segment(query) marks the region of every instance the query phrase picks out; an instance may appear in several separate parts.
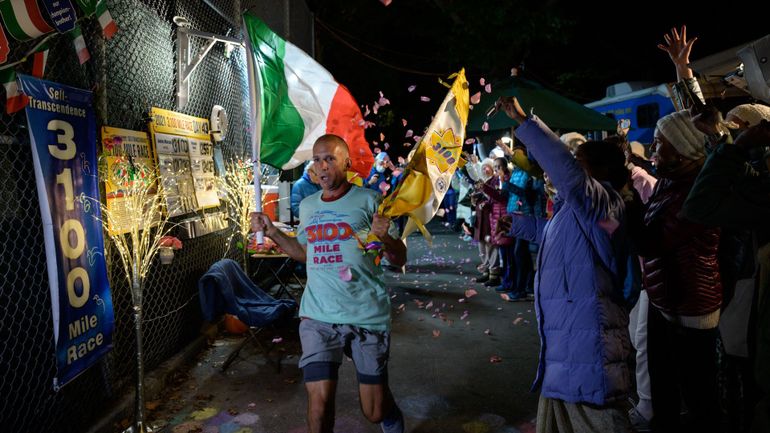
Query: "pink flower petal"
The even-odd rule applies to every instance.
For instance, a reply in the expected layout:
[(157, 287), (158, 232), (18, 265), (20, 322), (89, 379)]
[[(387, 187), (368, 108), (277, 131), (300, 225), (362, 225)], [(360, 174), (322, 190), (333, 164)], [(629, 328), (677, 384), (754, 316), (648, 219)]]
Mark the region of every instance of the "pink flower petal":
[(463, 321), (464, 320), (469, 316), (469, 312), (467, 310), (465, 311), (464, 311), (462, 315), (461, 315), (459, 320)]
[(379, 184), (379, 190), (384, 194), (386, 194), (389, 189), (391, 188), (390, 184), (384, 181)]
[(465, 144), (471, 144), (475, 143), (475, 139), (471, 138), (465, 140)]
[(276, 337), (272, 339), (272, 343), (277, 344), (281, 343), (283, 341), (282, 337)]
[(484, 89), (485, 89), (486, 94), (487, 93), (491, 93), (492, 89), (492, 88), (491, 84), (486, 84)]
[(406, 138), (412, 137), (413, 135), (413, 130), (410, 129), (409, 131), (408, 129), (405, 135)]
[(498, 363), (502, 362), (502, 357), (501, 357), (497, 355), (494, 355), (490, 357), (490, 363)]
[(402, 123), (405, 128), (407, 125), (407, 121), (406, 119), (402, 119)]
[(476, 92), (475, 94), (471, 96), (470, 101), (473, 104), (477, 104), (480, 102), (481, 96), (481, 92)]
[(436, 338), (440, 336), (441, 332), (440, 330), (434, 329), (432, 332), (433, 337)]
[(425, 309), (427, 310), (433, 307), (433, 303), (431, 300), (429, 303), (425, 305)]
[(419, 142), (421, 140), (422, 136), (414, 136), (413, 138), (415, 142)]
[(489, 130), (489, 126), (488, 122), (484, 122), (482, 126), (482, 131), (487, 131)]
[(426, 96), (421, 96), (420, 99), (422, 102), (429, 102), (430, 100), (430, 98)]
[(365, 111), (363, 115), (365, 117), (369, 115), (371, 113), (368, 105), (365, 106)]
[(484, 86), (485, 84), (485, 78), (481, 77), (483, 78), (480, 78), (479, 82), (481, 86)]
[(388, 150), (390, 146), (389, 143), (385, 142), (383, 145), (384, 149), (387, 150)]
[(376, 101), (373, 105), (372, 110), (374, 114), (377, 114), (380, 106)]
[(387, 7), (388, 6), (392, 3), (392, 0), (380, 0), (383, 5)]
[(517, 317), (519, 318), (516, 318), (513, 322), (514, 325), (518, 325), (520, 323), (524, 320), (522, 317)]
[(383, 91), (379, 91), (380, 99), (379, 97), (378, 104), (382, 107), (390, 104), (390, 101), (386, 98), (384, 96), (382, 92)]
[(339, 276), (342, 281), (346, 281), (347, 282), (352, 280), (352, 274), (351, 270), (349, 266), (342, 266), (339, 270)]
[(380, 141), (383, 141), (384, 143), (385, 137), (383, 133), (382, 133), (380, 133)]
[(491, 330), (489, 329), (485, 329), (484, 333), (487, 335), (491, 335)]
[(474, 289), (467, 289), (465, 292), (465, 294), (466, 298), (470, 298), (477, 295), (479, 293)]
[(416, 85), (410, 85), (407, 90), (411, 93), (412, 92), (416, 89)]
[(466, 299), (465, 298), (462, 298), (458, 299), (459, 304), (460, 303), (462, 303), (466, 302)]

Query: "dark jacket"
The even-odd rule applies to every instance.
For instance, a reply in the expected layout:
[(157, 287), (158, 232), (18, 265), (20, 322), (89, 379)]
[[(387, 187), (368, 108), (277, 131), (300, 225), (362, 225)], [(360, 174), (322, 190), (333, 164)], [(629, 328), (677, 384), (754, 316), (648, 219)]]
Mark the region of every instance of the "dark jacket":
[(665, 313), (684, 316), (699, 316), (714, 312), (721, 307), (722, 293), (717, 254), (720, 240), (720, 229), (706, 226), (686, 220), (680, 214), (684, 202), (695, 180), (695, 174), (677, 180), (665, 179), (659, 180), (648, 203), (643, 225), (637, 231), (634, 241), (643, 259), (644, 284), (653, 305)]

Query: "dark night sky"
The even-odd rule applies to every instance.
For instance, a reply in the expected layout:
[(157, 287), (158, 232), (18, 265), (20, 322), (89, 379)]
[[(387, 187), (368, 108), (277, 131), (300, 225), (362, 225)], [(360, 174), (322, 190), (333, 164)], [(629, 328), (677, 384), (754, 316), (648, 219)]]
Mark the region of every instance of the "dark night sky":
[[(544, 0), (540, 1), (444, 0), (394, 0), (387, 8), (377, 0), (306, 0), (316, 17), (316, 57), (338, 80), (349, 88), (360, 104), (371, 104), (382, 90), (393, 104), (377, 120), (384, 131), (401, 125), (401, 117), (422, 129), (446, 92), (435, 76), (419, 74), (403, 70), (446, 73), (465, 67), (473, 93), (479, 89), (478, 80), (482, 77), (493, 83), (508, 76), (512, 67), (524, 62), (523, 75), (581, 103), (602, 99), (606, 86), (623, 81), (652, 81), (658, 83), (674, 81), (675, 73), (667, 54), (655, 47), (673, 25), (688, 24), (688, 36), (699, 36), (690, 59), (695, 60), (769, 34), (770, 26), (766, 17), (748, 3), (733, 2), (715, 6), (705, 6), (706, 2), (689, 2), (706, 8), (698, 10), (682, 2), (642, 1), (599, 2)], [(420, 95), (431, 96), (431, 103), (419, 103)], [(406, 91), (413, 83), (419, 87), (412, 94)]]

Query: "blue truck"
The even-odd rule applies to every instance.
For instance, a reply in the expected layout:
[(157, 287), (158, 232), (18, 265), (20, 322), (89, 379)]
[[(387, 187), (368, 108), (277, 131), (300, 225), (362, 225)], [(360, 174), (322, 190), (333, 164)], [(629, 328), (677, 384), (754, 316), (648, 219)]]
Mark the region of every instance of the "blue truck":
[(608, 87), (606, 91), (606, 97), (600, 100), (585, 104), (586, 107), (591, 108), (607, 116), (617, 120), (626, 119), (630, 120), (630, 130), (628, 134), (629, 141), (637, 141), (648, 146), (653, 140), (653, 134), (657, 120), (675, 110), (674, 106), (670, 98), (667, 85), (663, 84), (657, 85), (647, 82), (623, 82)]

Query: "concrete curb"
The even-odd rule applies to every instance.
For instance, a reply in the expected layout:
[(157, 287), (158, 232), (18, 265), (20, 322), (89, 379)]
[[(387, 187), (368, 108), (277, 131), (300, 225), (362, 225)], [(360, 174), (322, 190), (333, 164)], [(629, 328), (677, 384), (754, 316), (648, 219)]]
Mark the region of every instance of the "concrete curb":
[[(217, 324), (210, 324), (203, 328), (200, 335), (179, 352), (161, 364), (145, 376), (144, 384), (145, 388), (145, 401), (151, 401), (158, 398), (167, 385), (171, 374), (182, 367), (205, 349), (209, 338), (217, 335)], [(125, 418), (132, 419), (134, 411), (135, 399), (135, 394), (132, 387), (130, 391), (116, 402), (114, 406), (103, 416), (94, 422), (87, 433), (114, 433), (116, 424)]]

